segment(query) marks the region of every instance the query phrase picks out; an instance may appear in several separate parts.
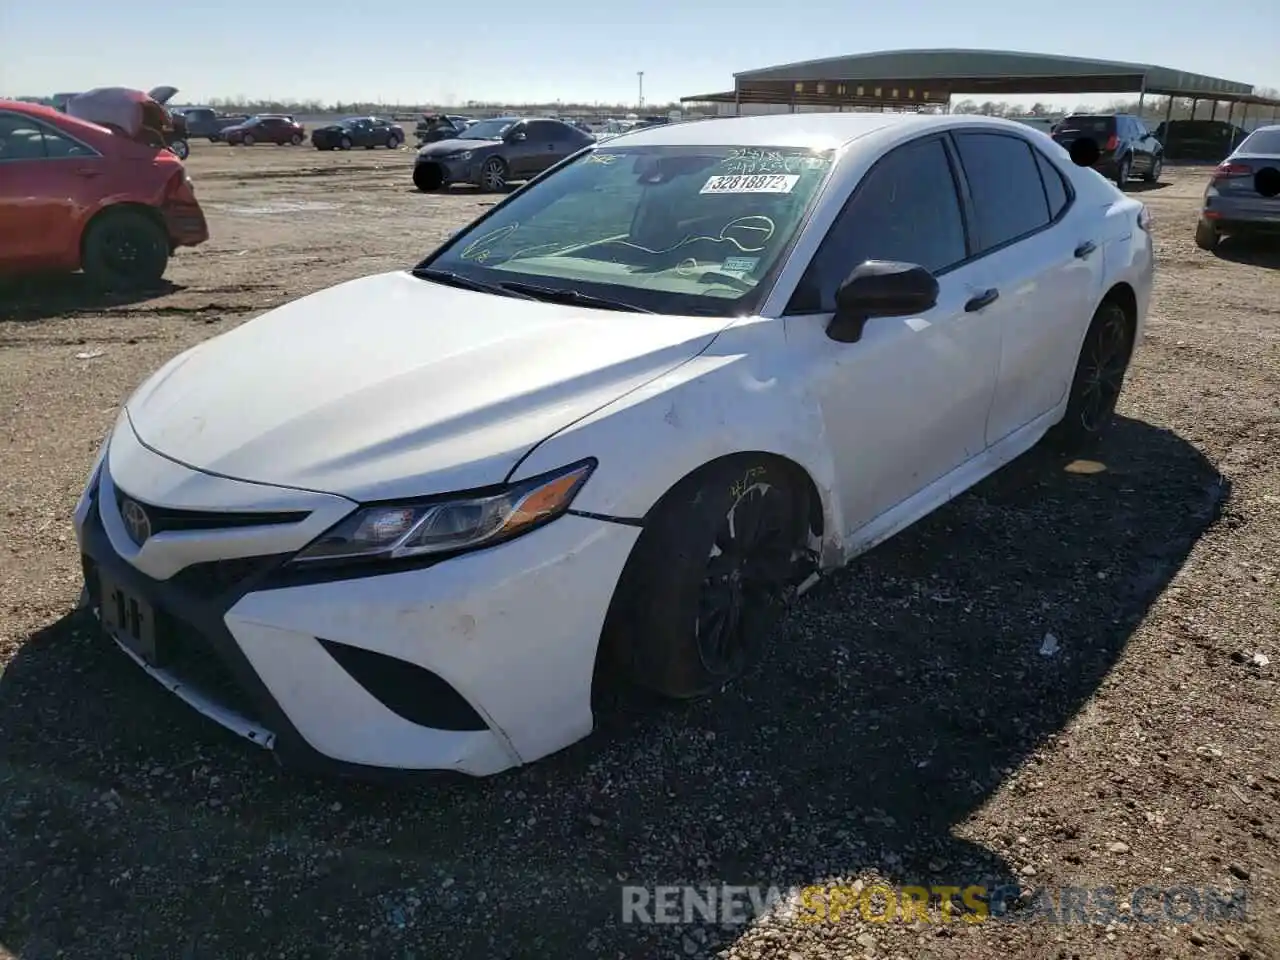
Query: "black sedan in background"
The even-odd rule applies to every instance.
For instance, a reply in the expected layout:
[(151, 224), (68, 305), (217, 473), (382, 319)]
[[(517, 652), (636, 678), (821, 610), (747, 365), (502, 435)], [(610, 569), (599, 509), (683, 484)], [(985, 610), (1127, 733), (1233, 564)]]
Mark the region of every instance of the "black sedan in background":
[(402, 127), (386, 119), (377, 117), (351, 117), (313, 129), (311, 142), (317, 150), (350, 149), (357, 146), (372, 149), (379, 146), (396, 149), (405, 141), (405, 135)]
[(441, 189), (457, 183), (470, 183), (488, 191), (503, 191), (511, 181), (528, 181), (595, 140), (591, 135), (557, 119), (502, 117), (475, 122), (455, 138), (427, 144), (419, 148), (412, 180), (419, 190), (427, 192)]

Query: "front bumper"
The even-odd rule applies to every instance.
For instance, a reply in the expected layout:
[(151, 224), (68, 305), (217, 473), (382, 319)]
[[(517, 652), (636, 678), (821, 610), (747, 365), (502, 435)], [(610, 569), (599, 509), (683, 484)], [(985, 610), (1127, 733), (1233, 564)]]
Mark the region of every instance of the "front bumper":
[(194, 203), (171, 202), (163, 208), (163, 215), (172, 249), (182, 246), (198, 246), (209, 239), (209, 229), (201, 207)]
[(446, 187), (454, 184), (475, 183), (475, 176), (476, 170), (473, 160), (449, 159), (429, 156), (425, 157), (419, 156), (415, 162), (415, 166), (431, 165), (438, 169), (442, 177), (442, 186)]
[[(448, 770), (482, 776), (540, 758), (581, 738), (592, 730), (591, 685), (597, 643), (615, 584), (639, 531), (635, 528), (571, 515), (505, 544), (409, 571), (308, 583), (289, 581), (283, 568), (301, 535), (280, 533), (291, 549), (177, 564), (212, 552), (226, 554), (227, 529), (156, 534), (167, 552), (144, 557), (128, 538), (118, 511), (116, 480), (142, 503), (181, 502), (182, 487), (164, 481), (187, 469), (135, 448), (117, 457), (115, 440), (94, 492), (83, 500), (76, 519), (90, 605), (98, 608), (101, 575), (154, 609), (157, 644), (166, 655), (149, 663), (123, 638), (112, 638), (163, 685), (222, 726), (275, 751), (283, 763), (315, 771), (365, 776), (388, 770)], [(204, 489), (248, 486), (187, 470)], [(146, 457), (162, 461), (161, 483), (147, 491)], [(134, 446), (128, 435), (119, 446)]]

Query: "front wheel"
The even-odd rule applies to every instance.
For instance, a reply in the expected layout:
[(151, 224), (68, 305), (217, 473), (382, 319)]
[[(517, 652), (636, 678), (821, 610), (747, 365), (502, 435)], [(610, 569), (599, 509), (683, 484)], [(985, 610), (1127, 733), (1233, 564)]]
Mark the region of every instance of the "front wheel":
[(353, 140), (348, 136), (343, 136), (340, 141), (339, 145), (342, 150), (350, 150), (353, 145)]
[(499, 157), (490, 157), (482, 166), (480, 178), (480, 184), (483, 189), (492, 192), (499, 192), (505, 190), (507, 183), (508, 171), (505, 162)]
[(677, 700), (706, 695), (745, 671), (757, 658), (787, 606), (806, 567), (808, 500), (785, 465), (769, 458), (742, 455), (716, 463), (681, 482), (660, 501), (623, 571), (607, 618), (602, 656), (609, 679)]
[(89, 225), (82, 242), (82, 267), (91, 284), (100, 289), (111, 291), (130, 291), (154, 287), (162, 279), (169, 257), (169, 240), (163, 228), (143, 212), (133, 209), (120, 209), (102, 214)]
[(1116, 302), (1106, 301), (1097, 309), (1081, 349), (1064, 418), (1054, 428), (1058, 446), (1068, 452), (1087, 449), (1100, 441), (1110, 427), (1132, 353), (1134, 325), (1126, 311)]
[(294, 146), (299, 146), (303, 141), (303, 137), (299, 134), (293, 134), (290, 140), (290, 144)]
[(244, 146), (249, 147), (254, 146), (255, 139), (252, 134), (245, 134), (242, 140)]
[(1151, 169), (1143, 177), (1144, 181), (1148, 183), (1154, 183), (1158, 182), (1162, 173), (1163, 165), (1163, 158), (1160, 154), (1153, 158)]
[(181, 160), (186, 160), (189, 156), (189, 145), (187, 140), (183, 139), (177, 139), (168, 144), (168, 149)]
[(386, 144), (386, 148), (393, 150), (398, 149), (401, 143), (400, 139), (397, 135), (393, 134), (388, 137)]

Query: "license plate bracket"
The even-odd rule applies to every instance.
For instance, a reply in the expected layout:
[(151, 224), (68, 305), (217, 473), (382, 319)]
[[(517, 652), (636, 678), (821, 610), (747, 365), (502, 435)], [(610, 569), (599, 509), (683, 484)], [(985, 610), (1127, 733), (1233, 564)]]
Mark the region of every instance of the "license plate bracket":
[(100, 616), (103, 627), (112, 636), (152, 666), (160, 666), (158, 652), (155, 610), (150, 604), (117, 583), (105, 574), (100, 574)]

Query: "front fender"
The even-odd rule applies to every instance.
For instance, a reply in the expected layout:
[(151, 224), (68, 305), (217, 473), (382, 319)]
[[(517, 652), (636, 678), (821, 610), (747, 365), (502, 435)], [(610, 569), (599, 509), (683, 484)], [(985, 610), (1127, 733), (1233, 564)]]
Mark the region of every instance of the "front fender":
[(746, 320), (721, 333), (707, 351), (677, 368), (552, 435), (527, 456), (512, 474), (512, 481), (529, 477), (588, 456), (596, 458), (599, 465), (572, 505), (574, 510), (613, 518), (640, 520), (680, 480), (712, 461), (739, 453), (764, 453), (789, 459), (807, 473), (818, 493), (823, 512), (823, 566), (837, 562), (844, 528), (838, 499), (834, 494), (834, 469), (818, 404), (787, 375), (784, 324), (778, 320)]

